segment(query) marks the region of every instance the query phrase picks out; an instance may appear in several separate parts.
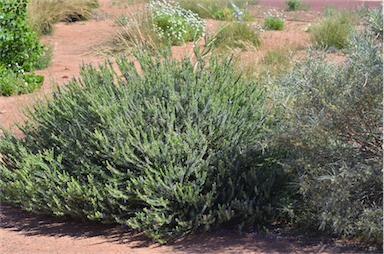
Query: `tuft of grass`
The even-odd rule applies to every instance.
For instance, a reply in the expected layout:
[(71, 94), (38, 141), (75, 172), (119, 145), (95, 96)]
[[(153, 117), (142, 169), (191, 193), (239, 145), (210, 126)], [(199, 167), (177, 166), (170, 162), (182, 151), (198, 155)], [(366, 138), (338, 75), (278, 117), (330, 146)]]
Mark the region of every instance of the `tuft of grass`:
[(262, 42), (260, 37), (257, 31), (243, 22), (232, 22), (227, 24), (226, 24), (219, 28), (219, 30), (216, 34), (214, 44), (216, 48), (220, 49), (237, 48), (245, 50), (252, 48), (256, 48), (260, 46)]
[(314, 45), (318, 47), (328, 49), (332, 48), (341, 49), (345, 48), (347, 45), (347, 41), (349, 37), (354, 29), (353, 26), (358, 20), (358, 16), (352, 12), (344, 11), (340, 11), (333, 9), (327, 9), (329, 10), (325, 13), (325, 17), (316, 24), (311, 27), (310, 31), (311, 35), (311, 40)]
[(135, 50), (139, 48), (142, 49), (149, 49), (154, 52), (162, 48), (169, 47), (166, 43), (161, 37), (157, 30), (156, 26), (154, 25), (150, 11), (148, 8), (141, 8), (140, 10), (130, 13), (125, 14), (119, 17), (114, 21), (121, 27), (108, 43), (108, 49), (102, 49), (103, 53), (111, 54), (122, 53), (122, 52)]
[(92, 18), (92, 9), (99, 6), (97, 0), (67, 0), (63, 1), (59, 0), (31, 0), (28, 5), (28, 16), (29, 22), (33, 30), (37, 32), (40, 35), (44, 35), (52, 33), (53, 29), (53, 25), (61, 21), (68, 22), (73, 22), (77, 21), (86, 20)]

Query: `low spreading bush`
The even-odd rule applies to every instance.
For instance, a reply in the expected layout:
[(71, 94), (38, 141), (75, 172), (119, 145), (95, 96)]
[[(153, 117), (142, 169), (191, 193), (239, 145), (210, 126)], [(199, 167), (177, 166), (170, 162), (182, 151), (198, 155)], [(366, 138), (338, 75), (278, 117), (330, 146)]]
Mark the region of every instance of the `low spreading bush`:
[(252, 228), (266, 221), (275, 215), (280, 195), (284, 194), (286, 177), (281, 170), (276, 160), (276, 152), (269, 148), (269, 136), (278, 119), (267, 100), (265, 89), (259, 85), (245, 82), (232, 72), (230, 60), (217, 61), (213, 59), (207, 64), (201, 61), (193, 62), (187, 59), (180, 61), (164, 58), (156, 59), (150, 55), (139, 53), (140, 73), (136, 69), (134, 63), (123, 59), (118, 60), (119, 72), (111, 65), (102, 65), (98, 70), (90, 66), (83, 67), (81, 80), (73, 80), (63, 88), (59, 88), (45, 101), (39, 103), (30, 110), (26, 122), (20, 127), (25, 136), (22, 140), (5, 131), (0, 141), (0, 152), (2, 156), (0, 167), (1, 178), (0, 183), (2, 201), (15, 204), (29, 211), (82, 218), (107, 222), (117, 222), (140, 230), (158, 241), (188, 234), (198, 229), (207, 230), (222, 225), (240, 228)]
[(383, 233), (382, 212), (383, 202), (383, 190), (382, 159), (383, 149), (382, 136), (383, 64), (382, 45), (378, 45), (369, 32), (353, 35), (348, 41), (347, 51), (349, 55), (346, 61), (338, 65), (330, 63), (316, 53), (279, 81), (281, 90), (286, 89), (293, 99), (287, 108), (291, 108), (291, 126), (285, 132), (284, 146), (290, 146), (290, 155), (286, 166), (297, 178), (299, 201), (296, 211), (296, 221), (302, 225), (316, 225), (321, 229), (336, 235), (356, 238), (370, 244), (382, 245)]
[(235, 48), (246, 49), (258, 47), (261, 45), (261, 39), (259, 33), (253, 28), (242, 22), (231, 22), (220, 27), (215, 37), (214, 42), (215, 47), (224, 49), (227, 48)]

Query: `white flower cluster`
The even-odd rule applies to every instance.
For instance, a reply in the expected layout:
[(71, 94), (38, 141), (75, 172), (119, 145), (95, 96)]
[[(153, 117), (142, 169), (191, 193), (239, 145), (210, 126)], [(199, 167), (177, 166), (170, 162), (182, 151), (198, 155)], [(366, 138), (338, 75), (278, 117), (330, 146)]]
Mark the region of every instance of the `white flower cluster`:
[(186, 10), (180, 7), (179, 3), (167, 0), (160, 1), (152, 1), (151, 3), (147, 4), (147, 8), (149, 8), (152, 14), (153, 21), (160, 35), (170, 40), (172, 44), (181, 44), (187, 41), (193, 40), (202, 36), (204, 32), (205, 28), (205, 23), (203, 19), (199, 18), (197, 14), (189, 10)]
[(286, 17), (283, 12), (279, 11), (275, 9), (270, 9), (269, 11), (265, 12), (264, 11), (264, 15), (265, 19), (272, 18), (276, 19), (280, 19), (281, 21), (285, 21)]

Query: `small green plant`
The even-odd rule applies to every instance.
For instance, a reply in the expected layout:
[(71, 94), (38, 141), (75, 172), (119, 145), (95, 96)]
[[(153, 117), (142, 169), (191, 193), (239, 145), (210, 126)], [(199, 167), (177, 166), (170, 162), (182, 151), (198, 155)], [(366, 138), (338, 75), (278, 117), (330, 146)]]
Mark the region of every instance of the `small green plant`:
[(166, 1), (154, 1), (147, 5), (150, 9), (152, 17), (152, 21), (157, 28), (161, 36), (165, 38), (165, 40), (169, 41), (171, 45), (180, 45), (188, 41), (192, 41), (197, 39), (203, 35), (205, 29), (204, 25), (204, 21), (196, 14), (191, 11), (186, 10), (180, 7), (179, 3), (173, 3)]
[(286, 0), (286, 4), (288, 12), (289, 11), (295, 11), (304, 10), (308, 9), (308, 5), (307, 7), (301, 0)]
[(43, 76), (39, 76), (33, 73), (14, 72), (12, 69), (8, 69), (4, 66), (0, 66), (0, 95), (5, 96), (9, 96), (23, 94), (32, 92), (36, 89), (42, 86), (44, 80)]
[(220, 27), (215, 37), (214, 42), (215, 47), (222, 49), (229, 48), (236, 48), (245, 49), (256, 48), (261, 45), (261, 41), (259, 33), (253, 28), (242, 22), (231, 22)]
[(39, 70), (43, 69), (51, 65), (53, 54), (53, 46), (49, 45), (45, 45), (41, 55), (38, 58), (35, 63), (34, 68), (35, 70)]
[(285, 26), (285, 19), (283, 14), (273, 9), (272, 9), (265, 13), (264, 22), (264, 26), (262, 27), (266, 30), (284, 30)]
[(309, 31), (311, 34), (311, 38), (312, 42), (315, 46), (327, 49), (331, 48), (340, 49), (344, 49), (347, 45), (347, 41), (354, 29), (353, 26), (357, 20), (357, 16), (351, 12), (334, 10), (317, 23), (312, 26)]

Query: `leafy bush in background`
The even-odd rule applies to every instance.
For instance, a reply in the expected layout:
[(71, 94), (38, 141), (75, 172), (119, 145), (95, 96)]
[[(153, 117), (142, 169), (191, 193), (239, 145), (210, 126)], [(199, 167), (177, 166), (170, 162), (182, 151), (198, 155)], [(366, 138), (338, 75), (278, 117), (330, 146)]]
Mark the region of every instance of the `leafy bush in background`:
[(141, 67), (140, 75), (132, 62), (122, 59), (118, 63), (121, 74), (117, 74), (112, 66), (104, 65), (97, 69), (89, 66), (82, 69), (82, 80), (73, 80), (64, 88), (57, 88), (50, 99), (32, 108), (22, 129), (25, 139), (18, 139), (6, 131), (0, 142), (0, 151), (2, 155), (0, 188), (2, 200), (22, 207), (30, 211), (125, 224), (142, 231), (158, 241), (188, 234), (198, 229), (208, 230), (220, 225), (242, 228), (251, 228), (266, 221), (275, 215), (279, 196), (284, 194), (286, 178), (276, 160), (277, 156), (269, 147), (269, 136), (278, 120), (267, 102), (266, 92), (260, 85), (245, 82), (233, 74), (230, 60), (217, 61), (213, 59), (207, 64), (201, 61), (194, 63), (187, 59), (180, 61), (163, 58), (156, 59), (150, 55), (140, 53), (138, 57)]
[(283, 146), (290, 146), (291, 152), (286, 165), (297, 178), (299, 198), (300, 201), (296, 208), (296, 221), (302, 225), (317, 225), (321, 229), (337, 235), (357, 238), (367, 243), (381, 245), (383, 237), (382, 210), (383, 205), (382, 148), (382, 135), (383, 65), (382, 44), (378, 46), (371, 33), (365, 31), (348, 39), (348, 60), (338, 65), (327, 62), (318, 53), (311, 56), (293, 72), (287, 75), (279, 82), (281, 89), (286, 89), (293, 98), (290, 105), (291, 125), (286, 131)]
[(181, 8), (178, 3), (173, 3), (166, 1), (154, 1), (147, 5), (150, 9), (152, 17), (152, 21), (159, 31), (162, 36), (173, 45), (180, 45), (188, 41), (192, 41), (202, 36), (204, 32), (204, 21), (196, 14), (191, 11)]
[(43, 77), (25, 73), (34, 69), (38, 60), (42, 53), (43, 47), (40, 43), (38, 38), (35, 33), (31, 31), (27, 21), (27, 1), (8, 0), (4, 0), (0, 8), (0, 90), (0, 94), (9, 96), (10, 95), (31, 92), (36, 88), (41, 86), (43, 81)]
[(29, 71), (32, 69), (35, 62), (41, 53), (43, 48), (38, 39), (35, 33), (31, 31), (27, 22), (26, 9), (27, 4), (26, 1), (8, 0), (4, 0), (0, 8), (0, 64), (1, 64), (16, 71), (20, 70)]

